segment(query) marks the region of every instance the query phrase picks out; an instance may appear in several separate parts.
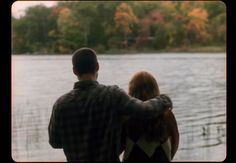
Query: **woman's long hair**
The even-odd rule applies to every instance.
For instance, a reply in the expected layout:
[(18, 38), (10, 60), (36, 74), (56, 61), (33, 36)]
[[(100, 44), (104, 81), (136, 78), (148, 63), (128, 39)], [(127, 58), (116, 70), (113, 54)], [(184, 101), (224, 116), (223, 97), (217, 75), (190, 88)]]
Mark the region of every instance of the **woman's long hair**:
[[(128, 132), (127, 130), (129, 136), (135, 137), (137, 140), (139, 136), (143, 136), (148, 140), (158, 140), (162, 142), (166, 140), (167, 138), (167, 128), (164, 121), (164, 117), (163, 115), (159, 116), (159, 117), (148, 120), (140, 120), (132, 118), (127, 122)], [(160, 91), (156, 80), (150, 73), (143, 71), (136, 73), (131, 79), (129, 83), (128, 94), (143, 101), (145, 101), (160, 95)]]

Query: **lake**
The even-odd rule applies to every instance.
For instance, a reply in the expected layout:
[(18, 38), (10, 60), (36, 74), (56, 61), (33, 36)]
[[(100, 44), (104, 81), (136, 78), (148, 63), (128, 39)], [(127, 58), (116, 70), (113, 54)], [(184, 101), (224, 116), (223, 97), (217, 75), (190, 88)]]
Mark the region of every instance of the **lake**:
[[(174, 158), (174, 161), (221, 161), (225, 159), (226, 155), (226, 53), (161, 53), (157, 54), (98, 55), (98, 58), (100, 66), (98, 82), (108, 85), (117, 85), (127, 91), (129, 80), (134, 73), (142, 70), (150, 72), (157, 80), (161, 93), (167, 94), (171, 97), (174, 106), (173, 111), (177, 121), (180, 134), (180, 139), (179, 148)], [(53, 105), (59, 96), (70, 91), (77, 80), (72, 71), (71, 55), (39, 55), (35, 56), (21, 55), (12, 55), (12, 156), (15, 161), (66, 161), (63, 151), (60, 149), (53, 149), (48, 142), (48, 133), (47, 129)]]

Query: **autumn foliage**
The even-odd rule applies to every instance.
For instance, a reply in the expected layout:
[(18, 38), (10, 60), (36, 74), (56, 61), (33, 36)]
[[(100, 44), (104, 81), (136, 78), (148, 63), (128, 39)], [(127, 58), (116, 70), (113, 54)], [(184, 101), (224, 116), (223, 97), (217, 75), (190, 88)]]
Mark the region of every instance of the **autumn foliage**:
[(226, 9), (224, 4), (219, 1), (120, 1), (109, 1), (105, 3), (100, 1), (89, 2), (85, 1), (68, 2), (60, 2), (55, 6), (49, 8), (41, 5), (33, 7), (27, 9), (25, 16), (18, 18), (12, 17), (12, 49), (13, 53), (70, 53), (79, 47), (84, 46), (88, 46), (95, 49), (100, 52), (105, 52), (114, 49), (132, 49), (138, 51), (144, 49), (148, 49), (153, 50), (157, 49), (186, 48), (190, 48), (193, 46), (225, 46), (226, 38)]
[[(187, 30), (187, 34), (190, 36), (189, 40), (193, 42), (195, 41), (195, 42), (199, 41), (200, 42), (206, 42), (208, 40), (209, 36), (208, 32), (207, 31), (208, 18), (208, 14), (206, 10), (201, 8), (195, 8), (188, 13), (189, 21), (186, 28)], [(190, 38), (191, 33), (193, 37), (191, 37)]]
[(115, 18), (116, 27), (121, 28), (125, 34), (128, 34), (132, 32), (131, 27), (132, 29), (132, 25), (138, 22), (138, 18), (136, 16), (133, 12), (131, 7), (126, 3), (122, 2), (117, 8), (115, 13), (115, 17), (114, 20)]

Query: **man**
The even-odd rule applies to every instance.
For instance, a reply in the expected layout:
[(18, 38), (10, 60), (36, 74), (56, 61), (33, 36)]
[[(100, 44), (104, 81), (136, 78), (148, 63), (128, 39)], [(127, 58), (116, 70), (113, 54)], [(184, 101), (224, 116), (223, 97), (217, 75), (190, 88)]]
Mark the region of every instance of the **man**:
[(74, 74), (78, 77), (79, 81), (75, 83), (73, 90), (59, 98), (54, 105), (48, 129), (49, 133), (49, 142), (53, 148), (63, 148), (65, 154), (68, 161), (119, 161), (122, 118), (127, 117), (133, 117), (146, 119), (154, 117), (161, 114), (172, 106), (171, 100), (165, 95), (143, 102), (129, 96), (121, 89), (116, 86), (106, 86), (98, 83), (97, 81), (99, 66), (95, 51), (88, 48), (81, 48), (74, 52), (72, 59), (73, 69)]

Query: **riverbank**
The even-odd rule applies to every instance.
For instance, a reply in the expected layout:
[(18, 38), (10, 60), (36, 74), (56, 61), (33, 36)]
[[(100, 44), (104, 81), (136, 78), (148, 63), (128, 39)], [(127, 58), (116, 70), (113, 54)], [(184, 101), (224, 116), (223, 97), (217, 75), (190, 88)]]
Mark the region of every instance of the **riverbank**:
[(100, 52), (99, 50), (96, 52), (103, 54), (129, 54), (146, 53), (168, 53), (177, 52), (182, 53), (186, 52), (197, 53), (211, 53), (226, 52), (226, 47), (224, 46), (194, 46), (190, 47), (178, 47), (174, 48), (158, 49), (160, 50), (147, 48), (141, 49), (111, 49), (106, 51)]
[[(226, 46), (196, 46), (188, 47), (184, 46), (186, 47), (167, 48), (163, 49), (156, 50), (158, 49), (144, 48), (137, 49), (131, 48), (125, 49), (119, 48), (121, 49), (112, 49), (106, 50), (98, 48), (92, 48), (99, 54), (111, 55), (116, 54), (136, 54), (143, 53), (141, 54), (160, 53), (174, 53), (172, 52), (179, 53), (187, 53), (185, 52), (192, 53), (225, 53), (226, 51)], [(14, 55), (54, 55), (72, 55), (70, 54), (74, 52), (71, 49), (71, 53), (66, 54), (50, 53), (35, 52), (33, 53), (13, 54)]]

